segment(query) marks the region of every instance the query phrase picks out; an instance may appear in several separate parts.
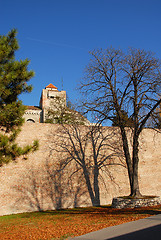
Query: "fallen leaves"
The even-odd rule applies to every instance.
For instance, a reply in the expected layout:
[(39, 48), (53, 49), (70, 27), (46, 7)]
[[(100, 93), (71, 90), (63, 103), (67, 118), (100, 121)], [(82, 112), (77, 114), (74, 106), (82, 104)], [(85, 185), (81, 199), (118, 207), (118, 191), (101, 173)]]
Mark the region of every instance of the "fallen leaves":
[(119, 210), (108, 207), (93, 207), (85, 208), (69, 209), (53, 211), (41, 212), (18, 214), (16, 215), (0, 217), (0, 239), (5, 240), (12, 240), (19, 239), (23, 240), (58, 239), (62, 238), (66, 239), (71, 236), (77, 236), (85, 234), (92, 231), (96, 231), (108, 227), (121, 224), (126, 222), (133, 221), (150, 216), (156, 214), (160, 213), (161, 206), (156, 208), (152, 207), (146, 208)]

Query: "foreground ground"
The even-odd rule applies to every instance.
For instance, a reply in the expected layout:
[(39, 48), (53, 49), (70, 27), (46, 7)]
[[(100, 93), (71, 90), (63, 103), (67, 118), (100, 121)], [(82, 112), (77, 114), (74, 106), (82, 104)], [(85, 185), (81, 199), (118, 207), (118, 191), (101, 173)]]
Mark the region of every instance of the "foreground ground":
[(89, 232), (116, 225), (131, 221), (137, 220), (143, 218), (161, 213), (161, 205), (157, 207), (141, 208), (135, 209), (117, 210), (106, 206), (102, 207), (97, 207), (81, 208), (61, 210), (53, 211), (39, 212), (27, 213), (5, 216), (0, 217), (0, 239), (9, 239), (16, 240), (14, 239), (28, 240), (30, 239), (35, 240), (49, 239), (47, 240), (66, 239), (69, 237), (77, 236), (85, 234)]

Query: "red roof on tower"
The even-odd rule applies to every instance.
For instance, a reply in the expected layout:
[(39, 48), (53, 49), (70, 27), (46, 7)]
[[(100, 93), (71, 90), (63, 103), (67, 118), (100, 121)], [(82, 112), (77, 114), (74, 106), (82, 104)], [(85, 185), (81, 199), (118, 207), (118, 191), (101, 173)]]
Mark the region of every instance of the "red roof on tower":
[(49, 85), (45, 87), (45, 89), (48, 88), (52, 88), (57, 90), (57, 86), (56, 88), (53, 84), (50, 83)]

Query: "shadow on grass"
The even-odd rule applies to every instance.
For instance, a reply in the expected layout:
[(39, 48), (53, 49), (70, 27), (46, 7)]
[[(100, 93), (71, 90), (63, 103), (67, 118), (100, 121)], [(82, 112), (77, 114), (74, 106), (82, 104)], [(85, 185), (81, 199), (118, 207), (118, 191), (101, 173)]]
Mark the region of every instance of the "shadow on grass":
[(111, 208), (111, 206), (90, 207), (82, 208), (78, 208), (53, 210), (37, 212), (33, 212), (18, 214), (20, 218), (41, 217), (39, 216), (48, 215), (78, 215), (85, 214), (93, 216), (91, 215), (108, 215), (119, 216), (119, 215), (123, 216), (127, 216), (146, 215), (154, 215), (161, 214), (161, 205), (154, 207), (135, 208), (133, 209), (115, 209)]

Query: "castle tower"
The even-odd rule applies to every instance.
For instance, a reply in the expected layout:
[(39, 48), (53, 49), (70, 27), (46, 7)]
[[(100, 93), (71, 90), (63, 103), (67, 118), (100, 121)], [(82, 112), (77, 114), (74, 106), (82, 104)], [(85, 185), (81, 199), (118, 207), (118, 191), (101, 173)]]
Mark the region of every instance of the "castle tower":
[(40, 107), (42, 110), (42, 117), (41, 122), (45, 122), (45, 121), (48, 117), (48, 111), (49, 109), (54, 110), (58, 109), (60, 105), (64, 107), (66, 107), (66, 91), (58, 91), (57, 87), (50, 83), (49, 85), (45, 87), (42, 91), (40, 102)]

